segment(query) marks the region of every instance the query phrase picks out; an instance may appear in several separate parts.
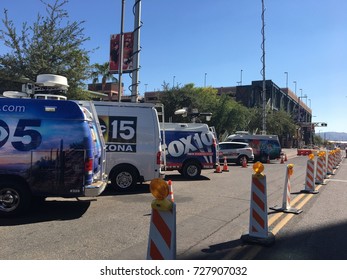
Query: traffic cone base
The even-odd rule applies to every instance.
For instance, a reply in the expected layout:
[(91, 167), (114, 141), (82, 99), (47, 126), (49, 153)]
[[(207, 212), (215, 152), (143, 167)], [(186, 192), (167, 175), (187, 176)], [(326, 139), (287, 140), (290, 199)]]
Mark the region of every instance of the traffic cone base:
[(266, 238), (255, 237), (248, 234), (245, 234), (241, 236), (241, 240), (245, 243), (252, 244), (264, 245), (262, 246), (268, 247), (273, 245), (275, 241), (275, 237), (272, 232), (268, 232), (268, 234)]
[(285, 208), (281, 206), (277, 206), (277, 205), (273, 207), (270, 207), (268, 208), (277, 212), (282, 212), (286, 213), (299, 214), (303, 211), (302, 209), (298, 209), (291, 207)]
[(312, 194), (317, 194), (320, 192), (316, 190), (307, 190), (305, 189), (300, 191), (301, 193)]

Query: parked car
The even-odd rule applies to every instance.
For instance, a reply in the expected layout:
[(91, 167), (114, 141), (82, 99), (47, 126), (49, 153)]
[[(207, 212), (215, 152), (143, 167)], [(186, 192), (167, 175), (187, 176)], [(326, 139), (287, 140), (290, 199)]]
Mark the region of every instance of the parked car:
[(250, 161), (254, 161), (254, 157), (253, 150), (249, 145), (249, 144), (241, 142), (220, 142), (219, 145), (219, 161), (220, 163), (224, 163), (224, 158), (226, 158), (228, 164), (229, 163), (235, 163), (239, 165), (243, 165), (242, 164), (245, 159), (247, 164)]

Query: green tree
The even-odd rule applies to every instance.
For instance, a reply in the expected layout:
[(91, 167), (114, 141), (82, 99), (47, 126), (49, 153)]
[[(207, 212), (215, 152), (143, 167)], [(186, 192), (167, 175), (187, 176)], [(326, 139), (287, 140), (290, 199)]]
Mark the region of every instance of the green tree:
[(69, 85), (68, 98), (79, 98), (83, 93), (82, 89), (84, 85), (83, 81), (88, 79), (90, 74), (89, 61), (89, 55), (90, 51), (83, 49), (83, 43), (90, 39), (84, 36), (83, 21), (79, 22), (74, 21), (70, 23), (68, 14), (64, 7), (68, 2), (68, 0), (56, 0), (52, 5), (41, 0), (46, 7), (46, 15), (42, 17), (39, 13), (35, 22), (30, 27), (25, 21), (22, 25), (22, 30), (18, 32), (12, 20), (9, 19), (9, 12), (4, 10), (3, 26), (0, 30), (0, 40), (9, 49), (8, 53), (0, 55), (0, 79), (15, 81), (19, 81), (23, 76), (35, 82), (37, 75), (50, 73), (60, 75), (67, 77)]
[[(170, 117), (173, 122), (190, 122), (191, 120), (180, 115), (176, 115), (173, 113), (177, 110), (185, 107), (188, 108), (188, 112), (192, 112), (194, 108), (197, 109), (199, 113), (212, 113), (212, 117), (210, 122), (208, 122), (210, 126), (214, 126), (216, 128), (217, 134), (221, 134), (227, 131), (244, 130), (249, 121), (249, 109), (240, 104), (227, 95), (217, 96), (217, 90), (210, 87), (197, 88), (192, 84), (188, 84), (180, 88), (176, 87), (171, 89), (167, 86), (160, 99), (164, 105), (165, 109), (166, 122)], [(202, 117), (197, 121), (206, 122)]]
[[(170, 118), (173, 122), (190, 122), (189, 116), (184, 118), (182, 115), (175, 115), (174, 112), (179, 109), (186, 108), (188, 109), (188, 113), (192, 113), (194, 109), (201, 113), (212, 112), (215, 107), (216, 94), (216, 90), (209, 88), (195, 88), (193, 83), (186, 85), (182, 87), (175, 87), (170, 89), (164, 81), (163, 93), (160, 97), (160, 101), (164, 104), (165, 110), (165, 120), (169, 121)], [(202, 121), (200, 118), (196, 121)]]
[[(118, 79), (115, 78), (112, 73), (109, 72), (109, 62), (105, 62), (104, 64), (100, 64), (96, 63), (92, 65), (91, 78), (93, 79), (92, 82), (94, 84), (99, 82), (99, 78), (101, 75), (102, 91), (103, 92), (104, 92), (105, 86), (107, 81), (110, 80), (114, 82), (118, 82)], [(110, 91), (108, 94), (109, 100), (112, 100), (112, 95)]]
[(215, 126), (218, 135), (228, 132), (231, 133), (240, 130), (246, 130), (249, 120), (250, 114), (249, 109), (237, 102), (229, 96), (224, 94), (218, 97), (216, 106), (211, 123)]

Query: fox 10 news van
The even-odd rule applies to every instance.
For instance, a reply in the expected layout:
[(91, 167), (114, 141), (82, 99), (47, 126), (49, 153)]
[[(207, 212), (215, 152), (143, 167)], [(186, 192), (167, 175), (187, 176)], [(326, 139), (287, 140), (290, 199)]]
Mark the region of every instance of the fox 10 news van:
[(151, 180), (155, 178), (163, 178), (164, 174), (161, 171), (160, 159), (161, 157), (161, 142), (158, 117), (157, 111), (152, 103), (143, 103), (111, 102), (105, 101), (95, 101), (93, 103), (96, 109), (106, 144), (106, 160), (107, 158), (106, 168), (112, 186), (119, 192), (129, 191), (135, 188), (139, 183)]
[(209, 128), (207, 124), (199, 123), (160, 123), (160, 126), (162, 138), (162, 147), (163, 155), (162, 159), (163, 168), (168, 171), (177, 170), (185, 177), (191, 179), (195, 179), (199, 177), (202, 169), (214, 169), (218, 161), (217, 144), (215, 135)]
[[(90, 111), (73, 101), (50, 99), (43, 95), (38, 97), (43, 99), (21, 98), (13, 98), (21, 95), (15, 92), (8, 92), (3, 95), (11, 98), (0, 98), (0, 216), (14, 216), (28, 209), (33, 202), (39, 201), (47, 197), (95, 197), (102, 193), (107, 184), (105, 144), (97, 120), (96, 110)], [(51, 87), (60, 76), (45, 74), (45, 77), (37, 77), (45, 80)], [(51, 97), (57, 99), (56, 94)], [(89, 107), (93, 109), (93, 104)]]

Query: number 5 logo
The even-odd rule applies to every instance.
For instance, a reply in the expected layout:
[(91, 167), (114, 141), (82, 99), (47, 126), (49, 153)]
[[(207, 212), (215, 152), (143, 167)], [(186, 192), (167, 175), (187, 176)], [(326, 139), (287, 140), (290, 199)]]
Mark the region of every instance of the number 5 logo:
[[(21, 137), (20, 141), (15, 141), (11, 142), (12, 146), (17, 150), (22, 151), (27, 151), (38, 148), (42, 141), (42, 137), (40, 133), (36, 130), (32, 129), (27, 129), (27, 127), (41, 127), (41, 120), (33, 119), (35, 120), (26, 120), (22, 119), (18, 121), (17, 126), (13, 135), (13, 137)], [(10, 129), (8, 125), (2, 120), (0, 120), (0, 148), (5, 145), (9, 138), (10, 134)]]
[[(32, 120), (26, 120), (20, 119), (18, 123), (17, 127), (13, 136), (16, 137), (22, 137), (22, 141), (16, 141), (12, 142), (12, 146), (16, 149), (22, 151), (28, 151), (34, 149), (35, 149), (40, 145), (42, 141), (42, 137), (40, 133), (36, 130), (31, 129), (27, 129), (25, 128), (29, 126), (34, 127), (40, 127), (41, 125), (41, 120), (36, 119)], [(30, 139), (30, 141), (24, 141), (28, 136)]]

